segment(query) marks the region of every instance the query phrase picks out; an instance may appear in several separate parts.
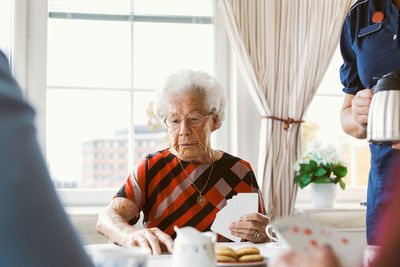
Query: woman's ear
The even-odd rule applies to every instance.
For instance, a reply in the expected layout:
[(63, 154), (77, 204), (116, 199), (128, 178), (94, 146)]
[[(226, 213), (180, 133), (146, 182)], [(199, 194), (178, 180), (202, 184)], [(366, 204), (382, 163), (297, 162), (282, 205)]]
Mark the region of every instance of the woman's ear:
[(213, 131), (214, 131), (218, 128), (218, 124), (219, 120), (218, 115), (214, 114), (212, 116), (213, 121), (212, 130)]

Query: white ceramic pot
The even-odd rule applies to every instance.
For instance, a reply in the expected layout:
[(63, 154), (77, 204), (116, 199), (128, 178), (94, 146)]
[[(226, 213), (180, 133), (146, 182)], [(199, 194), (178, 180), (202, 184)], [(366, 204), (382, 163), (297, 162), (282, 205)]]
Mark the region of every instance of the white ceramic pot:
[(172, 255), (172, 267), (216, 267), (217, 265), (215, 250), (216, 234), (212, 232), (199, 233), (199, 231), (192, 227), (187, 226), (182, 228), (178, 228), (175, 226), (174, 228), (177, 234), (177, 235), (174, 241), (174, 249)]
[(314, 207), (319, 208), (329, 208), (333, 207), (336, 201), (337, 189), (337, 185), (333, 183), (327, 183), (321, 184), (311, 183), (311, 196), (312, 202)]

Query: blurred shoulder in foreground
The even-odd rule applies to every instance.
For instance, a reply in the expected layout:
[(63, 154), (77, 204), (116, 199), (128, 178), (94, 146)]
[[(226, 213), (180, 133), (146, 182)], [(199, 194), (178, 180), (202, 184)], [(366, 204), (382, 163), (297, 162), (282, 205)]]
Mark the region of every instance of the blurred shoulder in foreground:
[(51, 180), (36, 138), (36, 131), (34, 123), (34, 111), (31, 106), (24, 101), (20, 88), (12, 77), (7, 58), (0, 50), (0, 212), (1, 216), (0, 225), (0, 262), (2, 266), (93, 266), (65, 213), (57, 196)]

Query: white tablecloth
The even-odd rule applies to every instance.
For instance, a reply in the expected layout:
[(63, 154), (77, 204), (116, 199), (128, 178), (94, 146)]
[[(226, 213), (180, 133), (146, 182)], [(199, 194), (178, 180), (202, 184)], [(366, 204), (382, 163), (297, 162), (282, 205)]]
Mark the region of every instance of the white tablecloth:
[[(222, 242), (216, 244), (220, 245), (224, 245), (234, 248), (232, 249), (237, 249), (241, 247), (250, 246), (254, 246), (260, 249), (261, 255), (263, 255), (267, 260), (277, 256), (283, 252), (289, 249), (280, 245), (276, 243), (270, 243), (256, 244), (249, 242), (240, 242), (236, 243), (230, 242)], [(172, 267), (171, 262), (172, 264), (172, 256), (169, 254), (164, 254), (162, 255), (149, 255), (147, 262), (147, 267)], [(113, 244), (96, 244), (94, 245), (87, 245), (86, 248), (89, 253), (92, 251), (106, 247), (117, 246)], [(255, 266), (251, 265), (253, 267), (258, 267), (265, 266), (265, 264)], [(240, 267), (245, 267), (248, 265), (244, 264)], [(225, 264), (224, 267), (230, 267)]]

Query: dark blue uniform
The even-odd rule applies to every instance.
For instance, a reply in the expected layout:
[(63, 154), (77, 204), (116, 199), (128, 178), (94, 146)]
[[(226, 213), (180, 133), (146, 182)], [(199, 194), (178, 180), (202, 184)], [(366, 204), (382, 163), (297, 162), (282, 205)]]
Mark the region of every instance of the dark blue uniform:
[[(344, 86), (343, 92), (354, 95), (360, 90), (367, 88), (372, 88), (376, 83), (378, 78), (393, 70), (400, 69), (400, 54), (399, 9), (389, 0), (358, 0), (350, 10), (345, 20), (342, 30), (340, 45), (342, 55), (344, 62), (340, 70), (341, 81)], [(386, 200), (390, 190), (389, 167), (394, 157), (399, 155), (400, 151), (394, 150), (389, 145), (370, 145), (371, 157), (371, 168), (369, 176), (367, 204), (367, 236), (368, 244), (376, 244), (376, 235), (378, 231), (378, 218), (377, 213), (386, 206)], [(372, 17), (378, 10), (384, 14), (384, 19), (380, 22), (373, 22)]]

